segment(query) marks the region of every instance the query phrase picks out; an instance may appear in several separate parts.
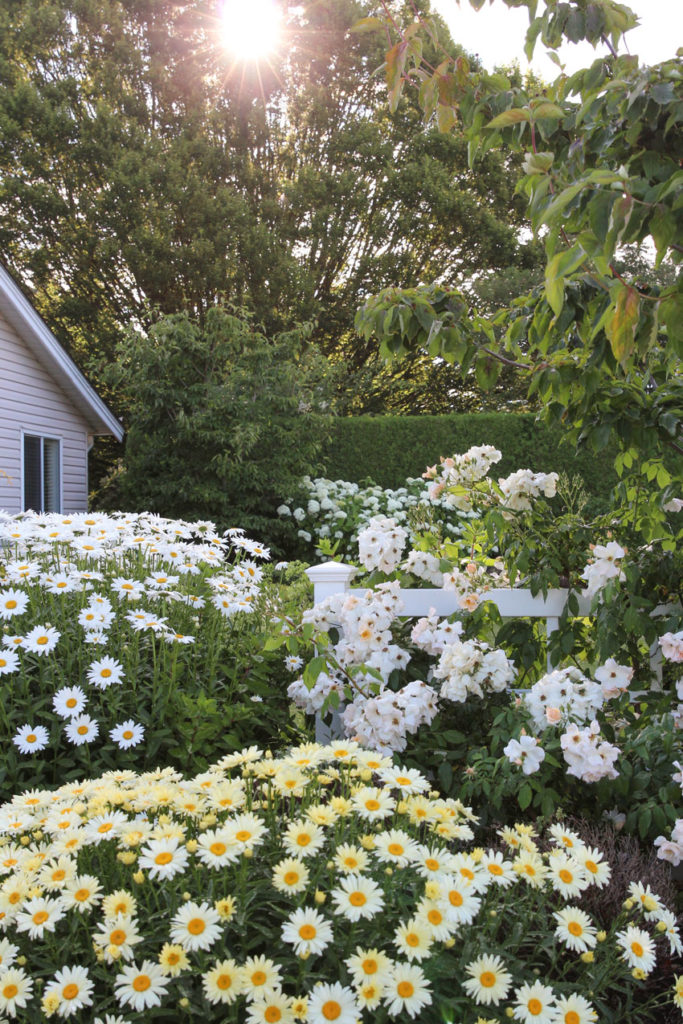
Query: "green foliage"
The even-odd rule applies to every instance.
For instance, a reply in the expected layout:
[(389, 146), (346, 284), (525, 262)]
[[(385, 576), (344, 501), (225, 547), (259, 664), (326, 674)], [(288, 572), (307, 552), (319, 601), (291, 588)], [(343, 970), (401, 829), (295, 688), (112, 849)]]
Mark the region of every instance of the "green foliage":
[(124, 397), (129, 410), (124, 465), (109, 501), (137, 509), (150, 509), (162, 514), (214, 520), (224, 527), (235, 526), (268, 533), (269, 540), (277, 540), (276, 508), (283, 494), (295, 489), (301, 477), (312, 470), (325, 437), (327, 419), (322, 412), (324, 360), (304, 347), (309, 332), (303, 328), (269, 340), (243, 316), (218, 307), (208, 311), (202, 326), (183, 313), (160, 318), (146, 334), (131, 330), (117, 349), (116, 360), (107, 377)]
[[(653, 271), (647, 279), (619, 270), (619, 247), (654, 240), (657, 268), (680, 264), (683, 221), (680, 120), (683, 116), (683, 79), (677, 59), (652, 68), (640, 67), (637, 57), (617, 55), (615, 46), (636, 20), (627, 7), (609, 0), (596, 4), (578, 0), (567, 4), (544, 3), (537, 17), (538, 0), (502, 0), (509, 6), (529, 8), (528, 54), (538, 37), (554, 48), (564, 39), (602, 41), (610, 53), (570, 77), (562, 74), (543, 90), (474, 69), (457, 54), (433, 68), (423, 62), (412, 40), (433, 30), (414, 22), (405, 29), (388, 19), (385, 28), (401, 37), (404, 75), (395, 83), (388, 68), (387, 81), (390, 95), (420, 81), (419, 100), (427, 118), (448, 132), (456, 122), (467, 134), (471, 164), (506, 146), (525, 156), (516, 191), (526, 197), (530, 228), (545, 243), (545, 282), (491, 317), (473, 311), (469, 295), (439, 286), (387, 290), (368, 299), (357, 316), (357, 327), (366, 339), (377, 338), (383, 357), (390, 361), (420, 349), (460, 366), (464, 378), (473, 365), (482, 388), (495, 383), (498, 365), (516, 367), (527, 381), (529, 397), (540, 400), (546, 419), (565, 423), (576, 438), (601, 450), (611, 436), (652, 456), (664, 445), (683, 452), (680, 380), (682, 277), (663, 284)], [(451, 117), (439, 116), (443, 106), (453, 112)]]
[(496, 475), (503, 477), (523, 466), (538, 472), (562, 471), (570, 475), (580, 475), (589, 494), (601, 506), (605, 505), (618, 478), (612, 467), (613, 449), (603, 452), (599, 458), (586, 451), (576, 452), (570, 444), (562, 444), (563, 430), (540, 423), (531, 414), (478, 413), (431, 416), (344, 417), (332, 420), (330, 440), (324, 452), (325, 473), (330, 478), (358, 482), (367, 477), (384, 487), (402, 487), (407, 477), (417, 477), (440, 456), (466, 451), (473, 445), (490, 444), (502, 451), (503, 458), (496, 468)]

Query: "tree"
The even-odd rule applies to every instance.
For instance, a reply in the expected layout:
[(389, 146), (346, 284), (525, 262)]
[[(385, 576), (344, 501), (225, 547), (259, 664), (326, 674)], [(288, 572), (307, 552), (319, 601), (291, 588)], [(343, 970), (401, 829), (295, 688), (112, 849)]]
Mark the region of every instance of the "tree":
[[(405, 27), (385, 57), (390, 100), (394, 106), (409, 82), (420, 80), (419, 102), (444, 131), (464, 131), (473, 163), (505, 144), (525, 156), (515, 191), (526, 199), (530, 226), (545, 245), (545, 284), (517, 298), (494, 317), (479, 314), (468, 295), (438, 285), (414, 289), (391, 289), (368, 299), (356, 320), (363, 337), (379, 339), (382, 353), (390, 360), (421, 349), (460, 366), (465, 374), (473, 365), (481, 386), (491, 386), (506, 365), (526, 376), (529, 397), (537, 396), (546, 419), (565, 422), (574, 438), (601, 450), (615, 434), (622, 448), (616, 464), (621, 472), (634, 468), (661, 486), (646, 513), (632, 512), (646, 536), (674, 545), (663, 510), (679, 489), (662, 461), (664, 451), (683, 454), (680, 359), (683, 348), (683, 278), (676, 271), (683, 249), (679, 242), (683, 225), (683, 138), (678, 127), (683, 116), (683, 81), (678, 60), (641, 68), (637, 58), (616, 52), (622, 34), (636, 22), (630, 10), (612, 0), (576, 0), (560, 4), (546, 2), (536, 17), (537, 0), (502, 0), (509, 6), (528, 6), (530, 13), (526, 52), (530, 54), (538, 37), (553, 48), (564, 38), (605, 43), (608, 53), (572, 76), (562, 75), (540, 93), (471, 67), (463, 57), (446, 58), (436, 68), (423, 64), (421, 34), (435, 28), (423, 19)], [(654, 269), (668, 268), (663, 280), (619, 267), (620, 245), (640, 245), (651, 239), (656, 252)], [(365, 28), (399, 29), (393, 14), (384, 4), (385, 17), (364, 23)]]
[(312, 471), (327, 434), (324, 407), (324, 360), (304, 351), (308, 330), (303, 328), (269, 339), (241, 312), (216, 307), (208, 311), (202, 324), (185, 313), (159, 317), (147, 333), (131, 329), (117, 347), (116, 360), (107, 373), (110, 381), (122, 395), (130, 414), (124, 467), (110, 484), (109, 502), (136, 511), (150, 510), (166, 516), (214, 520), (222, 529), (238, 526), (273, 538), (273, 522), (283, 495), (295, 491), (302, 476)]
[(184, 311), (200, 319), (221, 299), (249, 308), (269, 333), (316, 319), (314, 342), (358, 371), (375, 352), (351, 340), (354, 310), (368, 293), (398, 280), (413, 285), (436, 274), (451, 285), (477, 270), (537, 263), (537, 253), (516, 237), (524, 204), (509, 188), (508, 155), (488, 154), (474, 179), (467, 171), (467, 143), (463, 136), (424, 132), (417, 98), (408, 96), (389, 114), (382, 82), (370, 74), (383, 60), (383, 40), (347, 31), (366, 8), (353, 0), (324, 0), (291, 6), (282, 52), (252, 68), (232, 62), (222, 50), (213, 5), (201, 0), (180, 4), (170, 0), (17, 0), (0, 11), (0, 243), (5, 259), (32, 292), (38, 308), (81, 363), (102, 383), (101, 370), (129, 322), (149, 326), (153, 309), (168, 314)]

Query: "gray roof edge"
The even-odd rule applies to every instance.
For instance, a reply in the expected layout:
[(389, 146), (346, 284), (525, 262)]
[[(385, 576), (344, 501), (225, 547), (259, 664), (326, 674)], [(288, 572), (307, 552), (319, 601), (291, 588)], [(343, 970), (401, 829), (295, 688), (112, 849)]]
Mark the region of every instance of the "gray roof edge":
[(57, 340), (6, 269), (0, 263), (0, 309), (10, 314), (10, 321), (29, 345), (34, 354), (55, 377), (71, 399), (80, 398), (87, 407), (95, 426), (102, 428), (94, 430), (95, 434), (111, 434), (119, 441), (123, 440), (124, 432), (123, 427)]

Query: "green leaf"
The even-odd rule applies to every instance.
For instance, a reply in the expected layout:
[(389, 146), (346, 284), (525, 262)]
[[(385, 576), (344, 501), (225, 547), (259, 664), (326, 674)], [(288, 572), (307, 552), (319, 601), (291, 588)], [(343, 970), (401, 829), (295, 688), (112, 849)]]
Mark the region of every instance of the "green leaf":
[(635, 288), (620, 283), (613, 315), (606, 323), (605, 330), (615, 358), (619, 362), (624, 365), (633, 351), (636, 329), (639, 321), (640, 303), (640, 296)]
[(669, 247), (676, 237), (676, 219), (674, 214), (664, 206), (658, 206), (649, 224), (650, 232), (654, 241), (657, 252), (655, 268), (659, 266), (666, 255)]
[(377, 30), (384, 27), (384, 20), (378, 17), (366, 17), (358, 20), (349, 30), (352, 33), (364, 33)]
[(530, 805), (532, 798), (532, 790), (529, 784), (525, 782), (521, 787), (518, 794), (518, 802), (519, 806), (522, 810), (526, 810)]
[(580, 246), (575, 246), (568, 250), (563, 250), (555, 254), (547, 265), (545, 276), (545, 292), (547, 300), (557, 317), (561, 313), (564, 302), (564, 278), (578, 268), (586, 260), (586, 254)]
[(486, 126), (487, 129), (494, 130), (507, 127), (511, 125), (523, 122), (530, 122), (531, 118), (530, 112), (526, 109), (517, 108), (513, 108), (498, 115), (489, 122)]
[(436, 110), (436, 121), (439, 132), (446, 134), (455, 126), (457, 119), (456, 110), (452, 107), (439, 104)]
[(544, 102), (533, 108), (533, 116), (534, 120), (537, 120), (545, 118), (552, 119), (562, 119), (565, 115), (565, 111), (555, 104), (548, 102)]

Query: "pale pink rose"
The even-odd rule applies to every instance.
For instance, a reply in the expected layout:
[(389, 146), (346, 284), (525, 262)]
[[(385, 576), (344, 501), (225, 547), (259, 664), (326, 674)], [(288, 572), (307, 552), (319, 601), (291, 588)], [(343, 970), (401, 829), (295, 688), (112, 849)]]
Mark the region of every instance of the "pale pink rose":
[(474, 611), (478, 606), (480, 602), (478, 595), (474, 593), (468, 593), (470, 594), (463, 595), (459, 598), (458, 603), (461, 608), (470, 612)]
[(548, 723), (553, 725), (559, 723), (561, 719), (562, 715), (560, 709), (555, 707), (546, 707), (545, 712), (545, 716)]

